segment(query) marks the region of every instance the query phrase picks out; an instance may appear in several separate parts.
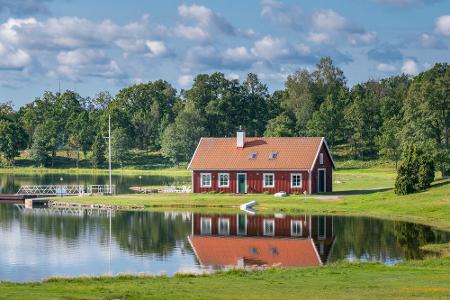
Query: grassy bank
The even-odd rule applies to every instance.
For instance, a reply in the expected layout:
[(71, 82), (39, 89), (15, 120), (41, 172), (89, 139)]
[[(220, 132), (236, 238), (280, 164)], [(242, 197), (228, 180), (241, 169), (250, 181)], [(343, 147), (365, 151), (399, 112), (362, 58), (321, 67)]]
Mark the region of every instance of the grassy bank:
[(54, 279), (41, 283), (18, 284), (14, 283), (0, 283), (0, 299), (131, 299), (154, 298), (170, 299), (174, 298), (197, 299), (295, 299), (303, 298), (338, 299), (399, 299), (412, 298), (423, 299), (446, 298), (450, 293), (450, 258), (441, 258), (422, 261), (412, 261), (395, 266), (367, 263), (339, 263), (319, 268), (289, 269), (272, 269), (264, 271), (248, 272), (237, 270), (202, 276), (182, 275), (171, 277), (137, 277), (129, 276), (69, 279)]
[(105, 196), (81, 197), (69, 197), (60, 199), (56, 201), (73, 202), (88, 204), (111, 204), (121, 206), (143, 206), (147, 209), (158, 210), (175, 210), (179, 209), (206, 212), (226, 212), (237, 211), (240, 204), (253, 200), (257, 201), (256, 209), (260, 212), (267, 213), (279, 212), (290, 213), (332, 214), (343, 215), (368, 216), (409, 221), (437, 226), (443, 229), (450, 229), (450, 179), (437, 179), (429, 190), (420, 193), (403, 196), (395, 195), (392, 188), (395, 177), (395, 170), (384, 168), (371, 168), (367, 169), (350, 169), (340, 170), (335, 173), (334, 193), (323, 196), (306, 196), (293, 195), (283, 198), (277, 198), (270, 195), (257, 195), (253, 194), (245, 195), (223, 194), (154, 194), (146, 195), (138, 194), (122, 195), (110, 197)]

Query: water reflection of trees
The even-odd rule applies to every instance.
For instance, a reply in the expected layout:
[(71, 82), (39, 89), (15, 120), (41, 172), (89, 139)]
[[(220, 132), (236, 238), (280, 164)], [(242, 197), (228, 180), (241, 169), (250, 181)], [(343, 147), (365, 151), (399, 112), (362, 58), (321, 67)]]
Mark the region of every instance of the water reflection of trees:
[(406, 259), (422, 259), (424, 256), (424, 252), (420, 250), (421, 246), (431, 243), (442, 243), (450, 241), (450, 234), (448, 234), (434, 230), (431, 227), (417, 224), (400, 222), (395, 222), (395, 234), (398, 243), (402, 249)]
[[(109, 178), (107, 174), (77, 174), (73, 175), (65, 174), (53, 174), (49, 173), (35, 174), (12, 174), (4, 173), (0, 175), (0, 193), (8, 194), (17, 192), (22, 185), (41, 185), (60, 184), (60, 179), (62, 176), (64, 184), (79, 185), (102, 185), (109, 184)], [(112, 183), (116, 185), (118, 193), (130, 193), (129, 187), (143, 185), (160, 185), (183, 184), (189, 184), (190, 180), (190, 177), (183, 176), (179, 177), (156, 175), (143, 175), (141, 181), (138, 175), (119, 175), (121, 174), (112, 176)]]
[(168, 254), (177, 246), (186, 249), (186, 238), (191, 230), (191, 224), (189, 220), (184, 220), (181, 215), (166, 217), (163, 213), (143, 212), (124, 212), (115, 217), (113, 224), (113, 235), (118, 244), (123, 248), (133, 253), (141, 255), (147, 253), (152, 253), (160, 256), (164, 256)]
[(393, 221), (365, 218), (334, 217), (334, 231), (336, 238), (336, 243), (333, 250), (332, 257), (339, 259), (352, 255), (358, 259), (367, 259), (381, 261), (386, 261), (405, 258), (408, 259), (418, 259), (424, 256), (419, 246), (429, 243), (447, 242), (450, 238), (450, 234), (444, 232), (431, 229), (429, 226)]
[[(184, 251), (189, 251), (186, 242), (186, 238), (191, 229), (191, 223), (180, 215), (167, 215), (157, 212), (117, 212), (112, 218), (112, 225), (111, 230), (113, 241), (117, 243), (120, 248), (137, 255), (153, 254), (162, 257), (171, 253), (175, 247), (179, 247)], [(100, 245), (107, 245), (109, 241), (109, 219), (106, 213), (102, 215), (86, 215), (82, 216), (60, 215), (43, 210), (32, 210), (21, 213), (18, 209), (11, 205), (0, 205), (0, 225), (4, 228), (10, 228), (15, 221), (18, 225), (36, 234), (65, 241), (69, 244), (76, 242), (82, 243), (95, 237)]]

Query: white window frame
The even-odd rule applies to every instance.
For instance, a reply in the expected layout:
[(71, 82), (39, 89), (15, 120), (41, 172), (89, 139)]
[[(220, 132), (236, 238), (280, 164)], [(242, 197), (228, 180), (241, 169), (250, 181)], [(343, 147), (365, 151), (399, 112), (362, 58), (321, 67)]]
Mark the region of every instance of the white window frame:
[[(291, 236), (297, 236), (295, 237), (302, 236), (303, 234), (303, 222), (300, 220), (291, 220)], [(294, 224), (300, 224), (300, 233), (294, 233)]]
[[(201, 217), (200, 220), (200, 231), (201, 235), (211, 235), (212, 233), (212, 220), (211, 218), (207, 218)], [(203, 225), (204, 221), (209, 223), (209, 232), (204, 232), (203, 227)]]
[[(302, 188), (302, 185), (303, 177), (301, 173), (291, 173), (291, 188)], [(300, 185), (298, 186), (293, 185), (293, 177), (295, 176), (300, 176)]]
[[(219, 218), (218, 221), (218, 235), (229, 235), (230, 233), (230, 222), (229, 218)], [(224, 220), (226, 224), (227, 222), (227, 230), (226, 232), (222, 232), (221, 230), (221, 226), (220, 226), (223, 221), (224, 223)]]
[[(204, 188), (208, 187), (212, 187), (212, 174), (210, 173), (200, 173), (200, 187), (206, 187)], [(203, 176), (208, 176), (210, 177), (210, 181), (209, 185), (205, 185), (203, 182)]]
[[(275, 186), (275, 174), (273, 173), (263, 173), (263, 187), (266, 188), (274, 188)], [(273, 178), (272, 185), (266, 185), (266, 176), (272, 176)]]
[(320, 153), (319, 156), (319, 164), (322, 165), (323, 165), (324, 161), (324, 158), (323, 153)]
[[(275, 220), (273, 219), (264, 219), (263, 224), (263, 234), (266, 236), (274, 236), (275, 234)], [(268, 233), (266, 230), (266, 223), (272, 223), (273, 231), (272, 233)]]
[[(228, 173), (218, 173), (218, 187), (220, 188), (229, 187), (230, 185), (230, 174)], [(227, 184), (225, 185), (221, 185), (221, 176), (222, 176), (225, 175), (227, 176)]]

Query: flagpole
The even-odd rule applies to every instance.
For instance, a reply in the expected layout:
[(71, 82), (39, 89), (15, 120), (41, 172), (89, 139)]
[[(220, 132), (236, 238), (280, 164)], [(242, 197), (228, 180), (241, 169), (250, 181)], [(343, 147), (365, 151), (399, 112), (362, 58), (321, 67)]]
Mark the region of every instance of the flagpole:
[(109, 115), (109, 124), (108, 132), (109, 134), (108, 139), (109, 157), (109, 194), (112, 195), (112, 175), (111, 158), (111, 116)]

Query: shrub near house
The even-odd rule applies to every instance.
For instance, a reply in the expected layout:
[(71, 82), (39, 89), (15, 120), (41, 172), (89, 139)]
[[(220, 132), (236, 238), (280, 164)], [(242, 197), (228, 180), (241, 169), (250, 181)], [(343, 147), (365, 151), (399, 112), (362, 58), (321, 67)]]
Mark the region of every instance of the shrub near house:
[(246, 138), (245, 131), (237, 131), (237, 138), (202, 138), (199, 143), (190, 163), (188, 169), (192, 170), (192, 184), (194, 193), (215, 191), (229, 193), (274, 193), (282, 191), (289, 193), (312, 193), (331, 192), (333, 173), (335, 165), (325, 139), (321, 137), (260, 138), (256, 137)]

